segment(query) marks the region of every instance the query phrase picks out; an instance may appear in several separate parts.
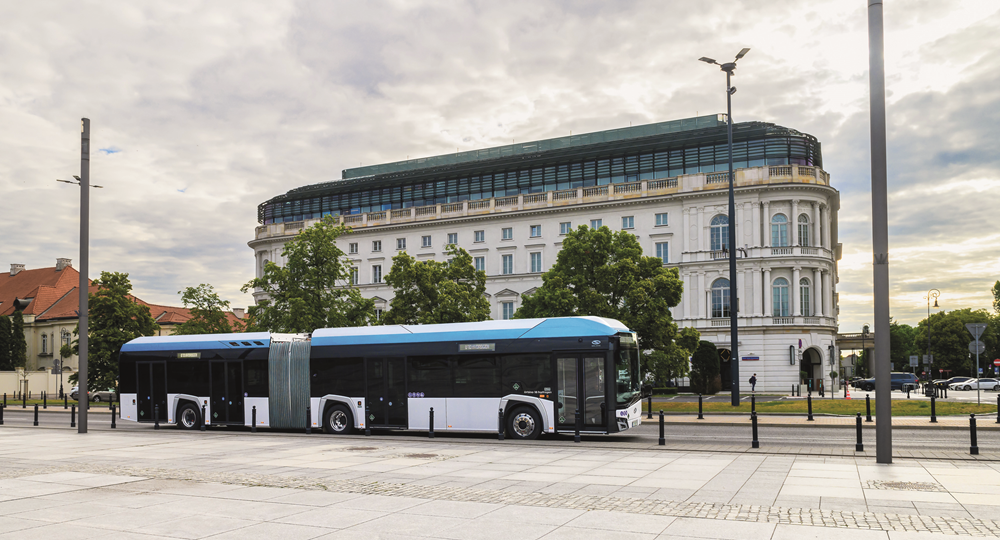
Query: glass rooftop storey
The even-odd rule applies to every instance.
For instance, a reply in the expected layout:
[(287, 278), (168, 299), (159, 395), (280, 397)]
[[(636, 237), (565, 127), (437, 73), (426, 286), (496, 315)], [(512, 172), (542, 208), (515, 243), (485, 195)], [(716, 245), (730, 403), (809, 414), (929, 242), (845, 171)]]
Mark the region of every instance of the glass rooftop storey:
[[(464, 201), (641, 180), (675, 177), (681, 174), (721, 171), (729, 168), (726, 124), (715, 126), (585, 144), (449, 164), (427, 165), (421, 168), (377, 174), (298, 187), (258, 205), (258, 221), (265, 224), (318, 218), (324, 215), (342, 215)], [(794, 164), (822, 167), (821, 146), (814, 136), (765, 122), (734, 123), (734, 168)]]

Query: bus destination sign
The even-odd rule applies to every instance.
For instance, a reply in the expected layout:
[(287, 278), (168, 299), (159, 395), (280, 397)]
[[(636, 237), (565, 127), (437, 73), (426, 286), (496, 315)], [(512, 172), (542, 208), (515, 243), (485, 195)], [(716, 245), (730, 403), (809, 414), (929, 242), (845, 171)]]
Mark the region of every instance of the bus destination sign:
[(200, 359), (202, 353), (198, 352), (177, 352), (177, 358), (185, 358)]
[(495, 343), (471, 343), (469, 344), (459, 344), (459, 352), (468, 351), (495, 351)]

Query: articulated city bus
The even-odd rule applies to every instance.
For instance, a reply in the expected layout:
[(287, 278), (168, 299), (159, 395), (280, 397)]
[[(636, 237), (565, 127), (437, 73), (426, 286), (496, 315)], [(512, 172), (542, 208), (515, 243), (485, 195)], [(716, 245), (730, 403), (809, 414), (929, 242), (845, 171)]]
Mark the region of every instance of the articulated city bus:
[(636, 335), (616, 320), (593, 317), (570, 317), (445, 324), (318, 329), (310, 335), (258, 333), (144, 337), (125, 343), (120, 352), (121, 419), (142, 422), (160, 421), (191, 430), (204, 425), (240, 425), (275, 428), (321, 428), (334, 435), (367, 428), (429, 430), (429, 410), (434, 408), (435, 431), (497, 432), (502, 422), (507, 436), (531, 440), (543, 433), (573, 432), (578, 426), (582, 433), (609, 433), (627, 430), (641, 422), (639, 358)]

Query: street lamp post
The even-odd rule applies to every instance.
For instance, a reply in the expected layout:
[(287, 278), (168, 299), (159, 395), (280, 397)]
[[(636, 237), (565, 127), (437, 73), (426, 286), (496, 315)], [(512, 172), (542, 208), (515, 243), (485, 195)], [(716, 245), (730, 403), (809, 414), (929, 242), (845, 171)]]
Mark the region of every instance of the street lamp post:
[(715, 65), (719, 65), (721, 70), (726, 73), (727, 119), (727, 127), (729, 172), (728, 176), (729, 184), (728, 232), (729, 240), (729, 278), (730, 286), (729, 290), (731, 345), (730, 349), (731, 381), (731, 406), (740, 406), (739, 389), (738, 317), (736, 258), (736, 231), (735, 201), (734, 190), (735, 180), (733, 168), (733, 127), (731, 109), (731, 96), (736, 92), (736, 88), (731, 85), (731, 79), (737, 66), (736, 62), (748, 53), (749, 48), (743, 48), (736, 56), (733, 62), (721, 64), (710, 58), (702, 57), (698, 60)]
[[(933, 369), (933, 360), (931, 354), (931, 332), (930, 307), (930, 302), (933, 297), (934, 301), (934, 308), (939, 308), (938, 302), (937, 300), (941, 293), (936, 289), (932, 289), (928, 291), (926, 299), (927, 301), (927, 349), (928, 369), (931, 374), (930, 380), (933, 381), (932, 377)], [(932, 389), (936, 392), (936, 388)]]
[[(863, 362), (868, 362), (871, 360), (868, 357), (866, 347), (866, 341), (869, 334), (869, 329), (870, 327), (868, 323), (865, 323), (862, 328), (862, 355), (864, 359)], [(868, 373), (867, 365), (866, 367), (866, 375), (872, 376)]]

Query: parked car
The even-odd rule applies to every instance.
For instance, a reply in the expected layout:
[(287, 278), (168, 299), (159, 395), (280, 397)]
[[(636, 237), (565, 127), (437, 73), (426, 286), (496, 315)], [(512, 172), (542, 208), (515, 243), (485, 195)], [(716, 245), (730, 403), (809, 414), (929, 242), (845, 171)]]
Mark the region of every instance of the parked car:
[[(90, 402), (109, 402), (116, 397), (114, 389), (107, 389), (94, 392), (92, 391), (88, 391), (89, 399)], [(79, 400), (79, 386), (74, 386), (71, 390), (69, 396), (73, 400)]]
[(946, 379), (937, 379), (932, 382), (933, 385), (939, 388), (950, 388), (952, 385), (973, 379), (970, 377), (961, 376), (957, 376)]
[(953, 390), (969, 390), (978, 389), (1000, 391), (1000, 380), (989, 378), (975, 379), (967, 378), (969, 379), (963, 382), (959, 382), (949, 385), (949, 388)]
[(78, 400), (78, 396), (79, 388), (78, 386), (74, 386), (71, 390), (69, 395), (70, 399), (77, 400)]
[[(905, 390), (908, 388), (914, 389), (918, 387), (919, 383), (918, 379), (915, 374), (904, 372), (891, 372), (890, 390)], [(875, 388), (875, 378), (863, 379), (853, 382), (854, 386), (864, 391), (873, 391)]]

